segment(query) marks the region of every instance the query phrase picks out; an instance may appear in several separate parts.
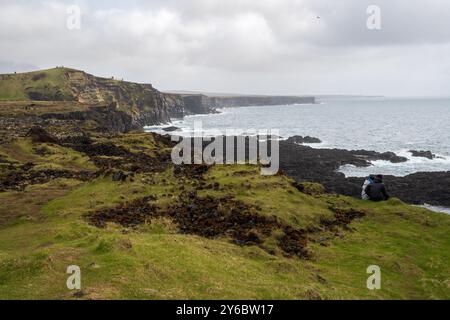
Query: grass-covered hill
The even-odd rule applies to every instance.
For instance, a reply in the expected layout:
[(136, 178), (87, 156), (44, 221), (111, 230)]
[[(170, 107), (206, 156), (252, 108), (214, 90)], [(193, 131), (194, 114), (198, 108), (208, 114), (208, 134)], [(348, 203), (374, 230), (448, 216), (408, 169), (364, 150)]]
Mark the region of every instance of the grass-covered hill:
[[(382, 203), (371, 203), (326, 193), (317, 184), (305, 184), (300, 187), (284, 175), (261, 176), (258, 166), (177, 167), (172, 165), (169, 156), (171, 144), (165, 137), (138, 132), (114, 135), (91, 134), (80, 137), (56, 139), (42, 131), (34, 130), (28, 135), (0, 144), (0, 299), (63, 299), (319, 299), (450, 299), (450, 217), (405, 204), (395, 199)], [(79, 265), (82, 273), (82, 291), (69, 291), (66, 286), (66, 268), (71, 265)], [(369, 265), (379, 265), (382, 273), (382, 290), (367, 290), (367, 269)]]
[(52, 69), (25, 73), (0, 75), (0, 101), (75, 101), (80, 103), (92, 105), (96, 104), (105, 105), (115, 103), (120, 111), (123, 111), (131, 115), (137, 124), (142, 126), (162, 123), (169, 121), (172, 113), (182, 113), (182, 98), (176, 95), (163, 94), (148, 84), (140, 84), (109, 78), (96, 77), (85, 72), (73, 69), (60, 67)]

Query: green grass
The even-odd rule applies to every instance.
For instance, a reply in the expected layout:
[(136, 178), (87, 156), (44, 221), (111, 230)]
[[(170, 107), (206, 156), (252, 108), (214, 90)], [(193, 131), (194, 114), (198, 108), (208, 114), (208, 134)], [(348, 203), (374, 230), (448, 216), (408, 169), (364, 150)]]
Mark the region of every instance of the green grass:
[[(396, 199), (383, 203), (371, 203), (346, 197), (313, 192), (309, 195), (300, 192), (292, 186), (292, 181), (284, 176), (262, 177), (256, 166), (215, 166), (204, 176), (207, 184), (219, 182), (220, 191), (202, 190), (200, 196), (212, 195), (219, 196), (230, 195), (246, 203), (260, 207), (262, 215), (275, 215), (283, 222), (297, 228), (317, 227), (321, 218), (332, 219), (333, 213), (328, 209), (330, 205), (365, 210), (366, 216), (353, 222), (348, 230), (326, 231), (310, 236), (318, 242), (309, 241), (310, 260), (285, 257), (279, 250), (272, 256), (257, 246), (241, 247), (234, 244), (226, 237), (211, 239), (177, 233), (177, 226), (168, 218), (160, 218), (131, 230), (112, 223), (102, 230), (87, 223), (83, 216), (90, 212), (149, 195), (156, 195), (158, 204), (173, 203), (180, 192), (181, 180), (175, 176), (170, 168), (163, 172), (136, 176), (133, 181), (113, 182), (109, 175), (86, 183), (63, 179), (29, 187), (23, 192), (0, 193), (0, 215), (17, 211), (17, 217), (12, 216), (7, 224), (0, 225), (0, 299), (74, 299), (73, 292), (66, 288), (66, 270), (69, 265), (79, 265), (82, 271), (82, 289), (86, 299), (377, 299), (449, 299), (450, 216), (407, 205)], [(1, 151), (20, 162), (31, 158), (39, 160), (34, 147), (20, 140), (15, 153), (8, 149)], [(365, 271), (369, 265), (379, 265), (382, 273), (382, 290), (367, 290), (366, 281), (369, 275)], [(136, 144), (150, 149), (157, 147), (152, 140), (147, 141), (145, 136), (131, 134), (117, 139), (124, 144)], [(72, 156), (63, 157), (67, 150), (46, 146), (52, 149), (54, 158), (82, 167), (87, 163), (72, 161)], [(267, 240), (267, 246), (275, 246), (273, 237)], [(317, 185), (310, 185), (308, 190), (320, 191)]]
[(33, 144), (29, 138), (20, 138), (6, 145), (0, 145), (0, 154), (6, 159), (12, 161), (18, 161), (23, 163), (32, 162), (37, 165), (34, 169), (38, 170), (49, 169), (82, 170), (91, 171), (96, 169), (95, 165), (90, 161), (88, 157), (72, 149), (66, 148), (53, 144)]
[[(52, 69), (26, 73), (5, 75), (2, 77), (6, 77), (0, 83), (0, 100), (7, 101), (22, 101), (31, 100), (28, 92), (32, 91), (55, 97), (58, 91), (61, 93), (61, 97), (65, 97), (67, 100), (71, 96), (70, 91), (65, 86), (65, 82), (64, 73), (68, 70), (64, 68), (55, 68)], [(64, 99), (53, 99), (56, 100), (66, 100)]]

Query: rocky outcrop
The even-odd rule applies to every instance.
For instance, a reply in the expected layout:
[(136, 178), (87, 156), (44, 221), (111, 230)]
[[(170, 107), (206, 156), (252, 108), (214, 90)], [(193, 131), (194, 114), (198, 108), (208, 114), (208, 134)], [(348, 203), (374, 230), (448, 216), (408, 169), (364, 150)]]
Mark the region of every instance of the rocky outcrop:
[(301, 136), (294, 136), (287, 139), (287, 142), (291, 143), (302, 144), (315, 144), (323, 142), (319, 139), (314, 137), (306, 136), (305, 137)]
[(133, 125), (140, 127), (168, 122), (170, 121), (170, 108), (175, 108), (172, 101), (167, 97), (156, 89), (150, 84), (140, 84), (128, 82), (120, 80), (103, 78), (96, 77), (81, 71), (73, 70), (67, 70), (65, 73), (66, 82), (77, 101), (90, 104), (105, 104), (115, 103), (118, 110), (122, 111), (128, 114), (132, 117)]
[(180, 131), (181, 129), (177, 127), (173, 126), (169, 126), (171, 127), (166, 127), (162, 129), (163, 131), (167, 132), (171, 132)]
[(422, 151), (410, 150), (409, 152), (411, 153), (413, 157), (419, 157), (426, 158), (431, 160), (436, 158), (436, 154), (435, 156), (431, 151)]
[(33, 141), (40, 142), (51, 142), (58, 138), (69, 136), (83, 135), (83, 132), (92, 131), (106, 133), (122, 133), (141, 128), (134, 123), (132, 118), (128, 113), (118, 110), (117, 106), (114, 102), (108, 105), (86, 105), (75, 102), (35, 102), (32, 107), (28, 102), (10, 102), (0, 103), (0, 143), (10, 141), (20, 137), (30, 137)]
[[(391, 152), (383, 153), (363, 150), (353, 151), (334, 149), (316, 149), (281, 140), (280, 145), (280, 167), (283, 172), (298, 182), (316, 182), (322, 184), (328, 192), (352, 196), (357, 198), (361, 197), (361, 189), (365, 178), (346, 178), (344, 174), (336, 171), (343, 165), (348, 164), (359, 166), (371, 166), (369, 161), (378, 160), (385, 160), (393, 162), (406, 161), (406, 158), (400, 157)], [(416, 173), (403, 177), (385, 176), (384, 181), (390, 194), (412, 204), (427, 204), (450, 207), (450, 172), (429, 172), (425, 173)]]
[(46, 113), (40, 116), (41, 119), (48, 120), (55, 119), (70, 122), (71, 120), (85, 122), (90, 121), (96, 123), (96, 130), (106, 131), (114, 133), (120, 133), (127, 132), (133, 129), (139, 129), (140, 127), (134, 123), (133, 118), (125, 112), (119, 110), (116, 103), (112, 103), (108, 106), (90, 106), (86, 111), (79, 111), (59, 113)]
[(163, 93), (163, 96), (165, 101), (165, 105), (168, 110), (169, 115), (171, 119), (174, 118), (183, 118), (186, 114), (185, 107), (185, 103), (182, 96), (177, 94)]
[(31, 101), (44, 101), (77, 102), (88, 105), (108, 106), (112, 103), (116, 104), (118, 110), (131, 116), (133, 125), (142, 127), (148, 125), (166, 123), (170, 121), (171, 114), (179, 114), (183, 112), (184, 105), (181, 97), (165, 95), (157, 90), (150, 84), (139, 84), (111, 78), (102, 78), (77, 70), (64, 68), (53, 69), (21, 74), (3, 75), (1, 81), (9, 82), (16, 88), (14, 92), (8, 91), (9, 85), (0, 86), (0, 95), (7, 95), (11, 101), (22, 101), (27, 99)]
[(32, 138), (31, 139), (33, 143), (55, 143), (57, 142), (57, 138), (47, 132), (42, 128), (38, 126), (35, 126), (30, 129), (26, 135), (26, 137)]
[(200, 114), (207, 114), (215, 112), (215, 104), (214, 100), (204, 95), (182, 95), (182, 97), (184, 104), (185, 115)]
[(394, 163), (401, 163), (406, 162), (409, 160), (405, 157), (399, 156), (392, 152), (388, 152), (380, 153), (375, 151), (359, 150), (353, 150), (355, 151), (350, 151), (352, 154), (360, 158), (370, 161), (383, 160), (388, 161)]

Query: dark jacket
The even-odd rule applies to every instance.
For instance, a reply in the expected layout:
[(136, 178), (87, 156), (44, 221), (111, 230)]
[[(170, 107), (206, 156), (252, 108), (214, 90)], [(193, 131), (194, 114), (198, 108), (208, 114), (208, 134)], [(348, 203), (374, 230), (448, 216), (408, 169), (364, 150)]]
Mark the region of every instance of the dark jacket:
[(383, 201), (388, 200), (390, 196), (388, 194), (385, 186), (382, 182), (378, 181), (375, 181), (375, 182), (371, 184), (366, 187), (365, 191), (371, 201)]

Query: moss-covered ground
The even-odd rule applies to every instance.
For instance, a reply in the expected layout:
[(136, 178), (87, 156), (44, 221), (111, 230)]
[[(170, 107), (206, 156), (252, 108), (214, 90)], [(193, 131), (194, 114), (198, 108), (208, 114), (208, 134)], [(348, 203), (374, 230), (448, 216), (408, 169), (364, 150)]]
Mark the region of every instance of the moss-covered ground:
[[(202, 176), (206, 185), (219, 184), (219, 188), (205, 188), (197, 192), (199, 197), (226, 195), (260, 209), (260, 215), (275, 216), (284, 223), (298, 229), (310, 230), (308, 246), (310, 257), (306, 259), (284, 255), (274, 243), (276, 235), (266, 241), (265, 246), (275, 248), (272, 254), (258, 246), (238, 246), (226, 236), (211, 238), (179, 233), (177, 224), (168, 217), (155, 218), (132, 228), (110, 223), (104, 229), (88, 224), (86, 216), (100, 210), (152, 195), (160, 205), (174, 203), (183, 191), (194, 189), (196, 182), (177, 176), (172, 166), (153, 172), (138, 173), (124, 181), (114, 181), (108, 172), (85, 182), (74, 179), (56, 178), (41, 184), (30, 184), (23, 190), (7, 190), (0, 193), (0, 299), (308, 299), (450, 299), (450, 216), (407, 205), (396, 199), (383, 203), (371, 203), (351, 198), (323, 193), (319, 185), (308, 184), (301, 193), (289, 178), (282, 175), (268, 177), (260, 175), (258, 166), (213, 166)], [(17, 165), (34, 162), (33, 170), (58, 169), (96, 171), (96, 166), (86, 154), (56, 144), (36, 144), (25, 138), (0, 147), (1, 158)], [(109, 140), (134, 152), (143, 152), (153, 157), (162, 147), (151, 135), (136, 133), (118, 136)], [(331, 207), (350, 208), (366, 213), (363, 217), (353, 220), (348, 227), (324, 228), (322, 222), (335, 217)], [(82, 273), (82, 293), (68, 290), (66, 268), (71, 265), (79, 265)], [(383, 273), (381, 290), (369, 290), (365, 284), (369, 275), (366, 271), (369, 265), (378, 265)]]

